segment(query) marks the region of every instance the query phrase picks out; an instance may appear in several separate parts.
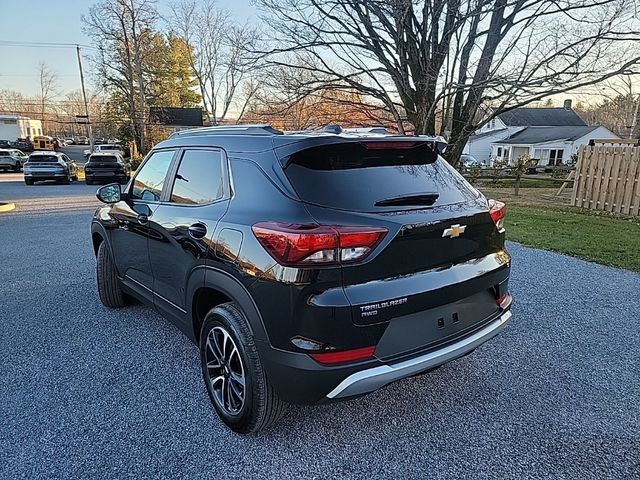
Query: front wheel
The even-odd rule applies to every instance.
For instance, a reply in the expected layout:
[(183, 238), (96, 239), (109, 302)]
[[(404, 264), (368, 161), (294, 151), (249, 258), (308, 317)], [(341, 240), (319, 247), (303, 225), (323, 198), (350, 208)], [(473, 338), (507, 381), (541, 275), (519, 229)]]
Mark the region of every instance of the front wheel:
[(27, 186), (30, 186), (34, 184), (34, 181), (31, 179), (25, 178), (24, 181)]
[(284, 412), (286, 404), (277, 396), (263, 369), (253, 337), (248, 327), (246, 317), (232, 302), (213, 308), (205, 318), (200, 336), (200, 348), (202, 373), (210, 399), (222, 421), (231, 429), (239, 433), (252, 433), (267, 428), (279, 419)]
[(99, 246), (96, 260), (97, 260), (96, 270), (97, 276), (97, 284), (99, 296), (101, 301), (106, 307), (113, 308), (118, 308), (126, 305), (126, 297), (120, 286), (120, 282), (117, 275), (117, 271), (107, 244), (103, 241)]

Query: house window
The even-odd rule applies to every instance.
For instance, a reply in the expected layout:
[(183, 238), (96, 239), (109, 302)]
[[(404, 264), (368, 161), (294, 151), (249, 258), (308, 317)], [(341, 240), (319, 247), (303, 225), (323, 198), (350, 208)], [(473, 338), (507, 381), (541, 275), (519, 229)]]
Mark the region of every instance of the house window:
[(496, 155), (498, 158), (502, 157), (503, 150), (502, 147), (497, 147), (497, 151)]
[(564, 150), (560, 149), (551, 149), (549, 152), (549, 165), (560, 165), (562, 164), (563, 154)]
[(539, 165), (561, 165), (563, 160), (564, 153), (564, 149), (534, 149), (534, 158), (539, 159)]

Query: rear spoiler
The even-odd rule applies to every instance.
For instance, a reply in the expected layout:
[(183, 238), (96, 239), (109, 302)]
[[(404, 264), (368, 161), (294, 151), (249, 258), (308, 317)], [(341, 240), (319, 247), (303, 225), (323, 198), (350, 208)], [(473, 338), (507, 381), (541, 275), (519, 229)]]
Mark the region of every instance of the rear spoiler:
[(426, 146), (430, 149), (433, 155), (433, 159), (427, 159), (427, 163), (432, 163), (444, 152), (447, 146), (447, 142), (441, 137), (413, 136), (396, 136), (388, 135), (390, 136), (363, 137), (329, 136), (308, 137), (283, 144), (279, 146), (275, 144), (275, 151), (278, 159), (282, 167), (286, 168), (291, 161), (292, 156), (301, 151), (324, 146), (354, 144), (360, 144), (369, 149), (382, 149), (387, 148), (396, 150), (401, 149), (409, 149), (418, 148)]

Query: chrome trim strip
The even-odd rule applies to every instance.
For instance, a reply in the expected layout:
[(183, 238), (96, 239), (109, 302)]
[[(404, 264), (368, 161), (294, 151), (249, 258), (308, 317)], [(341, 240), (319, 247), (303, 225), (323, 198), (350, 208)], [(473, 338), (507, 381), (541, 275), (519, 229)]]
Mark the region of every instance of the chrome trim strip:
[(399, 379), (433, 368), (468, 353), (499, 333), (505, 326), (512, 316), (511, 311), (506, 311), (499, 318), (475, 333), (459, 341), (427, 354), (395, 364), (383, 365), (354, 373), (347, 377), (326, 396), (331, 399), (351, 396), (370, 392)]
[(160, 295), (153, 290), (128, 275), (125, 274), (125, 277), (130, 280), (142, 287), (165, 302), (169, 304), (181, 312), (187, 314), (186, 310), (180, 307), (174, 303), (170, 301), (164, 297)]
[(139, 281), (126, 274), (125, 275), (125, 276), (127, 279), (132, 281), (138, 285), (145, 289), (151, 293), (154, 293), (152, 289), (148, 287)]

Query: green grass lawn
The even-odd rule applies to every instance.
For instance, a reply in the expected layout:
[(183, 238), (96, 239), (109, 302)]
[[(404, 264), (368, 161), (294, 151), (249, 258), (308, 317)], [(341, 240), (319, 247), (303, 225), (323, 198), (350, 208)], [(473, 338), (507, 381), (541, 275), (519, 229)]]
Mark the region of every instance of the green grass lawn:
[(640, 271), (640, 219), (617, 218), (606, 215), (600, 215), (568, 207), (556, 207), (507, 204), (507, 238), (528, 246), (552, 250), (599, 263), (633, 270)]

